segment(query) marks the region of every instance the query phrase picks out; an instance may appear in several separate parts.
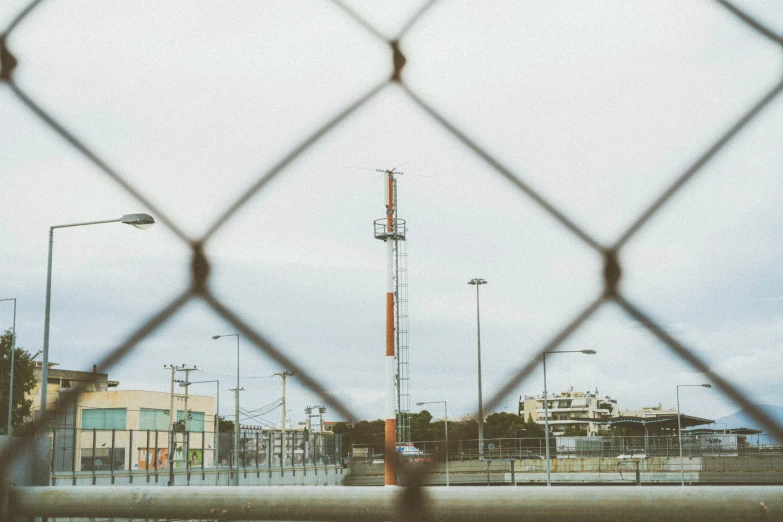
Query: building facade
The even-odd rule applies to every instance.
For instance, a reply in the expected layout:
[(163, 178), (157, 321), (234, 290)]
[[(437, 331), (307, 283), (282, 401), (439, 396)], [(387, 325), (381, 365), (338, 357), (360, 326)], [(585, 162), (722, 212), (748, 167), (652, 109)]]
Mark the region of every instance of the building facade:
[[(582, 433), (586, 435), (601, 435), (607, 433), (607, 427), (595, 422), (616, 416), (617, 408), (617, 401), (608, 396), (600, 397), (597, 390), (593, 392), (579, 392), (572, 389), (570, 391), (551, 394), (547, 398), (549, 414), (549, 421), (550, 431), (555, 435), (561, 435), (567, 432), (572, 433)], [(545, 425), (545, 411), (544, 398), (540, 396), (520, 396), (518, 413), (526, 420), (531, 419), (539, 425)]]
[[(47, 387), (47, 411), (55, 410), (63, 403), (63, 408), (57, 415), (53, 415), (47, 432), (53, 440), (54, 471), (70, 471), (156, 469), (168, 468), (172, 462), (175, 466), (184, 466), (186, 462), (199, 465), (213, 465), (215, 458), (215, 397), (189, 395), (185, 404), (184, 395), (175, 395), (174, 441), (170, 440), (170, 420), (171, 394), (166, 392), (134, 390), (114, 390), (120, 383), (108, 379), (105, 373), (56, 369), (54, 363), (50, 363)], [(26, 398), (32, 401), (33, 418), (40, 416), (41, 367), (40, 362), (34, 373), (38, 383)]]

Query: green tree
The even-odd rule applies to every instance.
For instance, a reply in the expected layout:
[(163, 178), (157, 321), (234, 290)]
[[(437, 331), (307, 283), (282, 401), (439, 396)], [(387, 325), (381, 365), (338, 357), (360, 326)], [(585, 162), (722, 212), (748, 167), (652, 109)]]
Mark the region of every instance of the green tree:
[(455, 422), (449, 422), (449, 437), (455, 441), (464, 440), (474, 440), (478, 439), (478, 422), (472, 419), (467, 420), (454, 423)]
[(433, 440), (433, 428), (431, 424), (432, 416), (428, 410), (423, 410), (417, 413), (411, 413), (410, 419), (411, 433), (411, 440), (416, 441), (426, 441)]
[(523, 418), (516, 414), (504, 412), (491, 414), (485, 419), (484, 434), (486, 438), (513, 438), (516, 430), (520, 431), (519, 436), (527, 426)]
[[(22, 425), (25, 419), (30, 417), (32, 401), (25, 399), (25, 394), (29, 393), (35, 386), (34, 370), (35, 366), (30, 353), (17, 345), (14, 352), (14, 383), (13, 390), (12, 423), (15, 428)], [(10, 330), (6, 330), (0, 337), (0, 429), (5, 433), (8, 422), (8, 396), (10, 380), (11, 350), (13, 343), (13, 337)]]
[(344, 422), (338, 422), (333, 426), (331, 431), (336, 434), (342, 435), (350, 431), (350, 427)]
[(230, 420), (227, 420), (221, 416), (218, 416), (219, 430), (220, 433), (233, 433), (234, 429), (234, 422)]
[(587, 430), (586, 428), (576, 427), (569, 427), (565, 429), (563, 436), (586, 436), (587, 434)]

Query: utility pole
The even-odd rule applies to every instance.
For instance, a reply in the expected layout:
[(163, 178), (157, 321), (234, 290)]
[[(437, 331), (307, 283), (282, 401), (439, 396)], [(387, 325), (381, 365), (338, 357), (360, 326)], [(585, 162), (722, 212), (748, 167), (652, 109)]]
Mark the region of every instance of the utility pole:
[(235, 465), (234, 486), (239, 486), (239, 446), (240, 436), (239, 413), (239, 392), (244, 390), (244, 388), (235, 388), (228, 391), (235, 391), (235, 425), (234, 429), (235, 433)]
[(319, 439), (318, 446), (319, 450), (318, 453), (322, 461), (323, 460), (324, 446), (323, 423), (323, 415), (326, 411), (326, 409), (323, 405), (318, 407), (319, 413)]
[(272, 375), (278, 375), (282, 377), (282, 419), (281, 428), (282, 440), (285, 441), (286, 423), (286, 376), (294, 376), (296, 372), (288, 372), (287, 370), (281, 373), (276, 373)]
[(174, 421), (175, 417), (174, 400), (174, 389), (176, 366), (172, 365), (164, 365), (164, 368), (171, 368), (171, 382), (169, 420), (169, 425), (168, 429), (169, 437), (169, 453), (168, 457), (169, 471), (169, 486), (174, 486), (174, 478), (172, 460), (174, 452)]
[(319, 431), (320, 437), (318, 438), (313, 437), (314, 446), (317, 451), (319, 447), (319, 442), (322, 442), (323, 435), (323, 413), (325, 413), (326, 409), (324, 406), (309, 406), (305, 408), (306, 416), (306, 422), (307, 430), (308, 434), (311, 433), (311, 419), (314, 415), (312, 414), (313, 410), (317, 409), (320, 420), (320, 424)]
[(198, 371), (197, 367), (188, 368), (183, 366), (183, 368), (179, 370), (185, 373), (185, 383), (184, 406), (183, 419), (184, 429), (183, 454), (186, 461), (186, 468), (190, 468), (189, 449), (188, 422), (188, 393), (190, 381), (189, 380), (189, 373), (192, 371)]
[(190, 370), (186, 365), (178, 366), (169, 364), (171, 365), (164, 365), (164, 368), (169, 368), (171, 372), (170, 404), (169, 417), (169, 452), (168, 456), (169, 474), (169, 486), (174, 486), (174, 465), (176, 448), (175, 445), (175, 437), (174, 426), (176, 418), (176, 412), (174, 404), (175, 395), (174, 391), (175, 377), (175, 373), (178, 371), (185, 371), (196, 370), (195, 366)]
[(311, 416), (313, 408), (309, 406), (305, 408), (306, 418), (306, 424), (305, 449), (305, 453), (304, 457), (306, 462), (308, 458), (310, 458), (311, 447), (310, 443), (311, 429)]

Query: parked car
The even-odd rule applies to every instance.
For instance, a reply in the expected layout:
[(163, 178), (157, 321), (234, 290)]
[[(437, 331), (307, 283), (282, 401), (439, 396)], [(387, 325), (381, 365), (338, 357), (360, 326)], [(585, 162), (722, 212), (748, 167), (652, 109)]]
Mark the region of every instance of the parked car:
[(417, 448), (411, 443), (402, 443), (397, 445), (397, 451), (400, 457), (410, 462), (431, 462), (435, 460), (432, 455), (424, 452), (418, 448)]

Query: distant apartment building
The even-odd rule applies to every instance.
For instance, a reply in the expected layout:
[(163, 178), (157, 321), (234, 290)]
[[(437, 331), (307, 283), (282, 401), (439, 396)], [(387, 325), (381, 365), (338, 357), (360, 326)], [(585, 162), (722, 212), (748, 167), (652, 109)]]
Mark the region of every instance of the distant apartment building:
[[(557, 435), (561, 435), (567, 431), (574, 432), (581, 431), (586, 435), (600, 435), (606, 433), (609, 428), (597, 422), (617, 415), (617, 401), (608, 396), (600, 397), (597, 389), (593, 392), (578, 392), (571, 389), (570, 391), (551, 394), (547, 397), (550, 431)], [(545, 408), (543, 396), (524, 396), (519, 399), (519, 415), (526, 420), (531, 419), (539, 425), (545, 425)]]
[(664, 409), (660, 403), (656, 406), (645, 406), (637, 410), (619, 410), (617, 416), (622, 417), (632, 417), (653, 419), (656, 418), (661, 418), (675, 416), (676, 420), (677, 410), (675, 409)]

